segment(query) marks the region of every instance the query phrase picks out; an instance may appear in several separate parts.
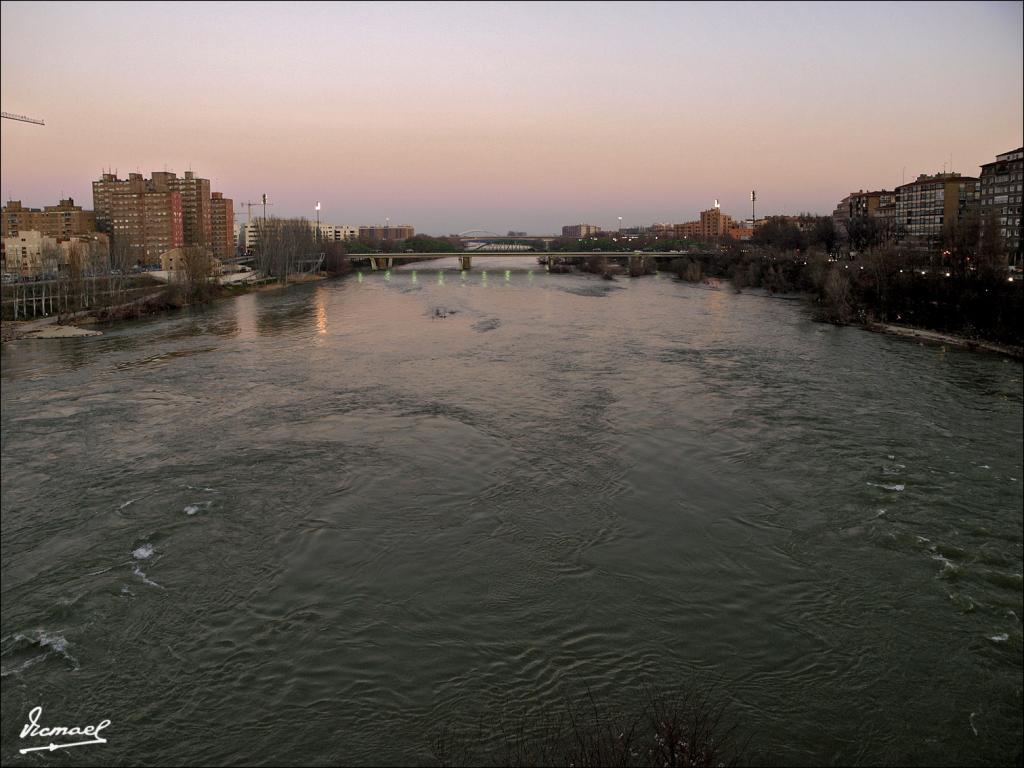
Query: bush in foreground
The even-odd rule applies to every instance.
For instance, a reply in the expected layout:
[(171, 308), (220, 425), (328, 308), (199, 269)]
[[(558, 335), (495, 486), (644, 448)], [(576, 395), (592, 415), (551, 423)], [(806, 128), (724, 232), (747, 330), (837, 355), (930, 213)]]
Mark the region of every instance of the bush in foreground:
[(533, 721), (527, 718), (508, 723), (501, 717), (494, 725), (482, 722), (477, 738), (460, 737), (447, 728), (434, 737), (431, 749), (437, 764), (443, 766), (482, 765), (519, 766), (601, 766), (678, 768), (739, 765), (747, 746), (738, 740), (735, 726), (726, 722), (724, 706), (714, 702), (706, 693), (666, 695), (648, 691), (640, 713), (625, 714), (601, 705), (590, 694), (582, 704), (567, 704), (564, 712), (553, 717), (539, 716)]

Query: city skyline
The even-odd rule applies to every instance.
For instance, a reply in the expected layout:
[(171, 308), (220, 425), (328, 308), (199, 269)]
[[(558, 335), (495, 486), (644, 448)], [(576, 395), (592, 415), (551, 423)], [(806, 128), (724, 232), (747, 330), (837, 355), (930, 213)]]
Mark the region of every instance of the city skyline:
[[(372, 4), (263, 6), (241, 19), (229, 5), (130, 6), (3, 4), (3, 108), (45, 118), (46, 127), (5, 123), (2, 136), (2, 194), (35, 206), (68, 196), (91, 208), (91, 183), (107, 167), (120, 173), (194, 169), (239, 206), (267, 192), (274, 214), (312, 217), (319, 199), (322, 221), (340, 224), (407, 223), (426, 233), (443, 234), (475, 228), (553, 233), (569, 222), (592, 222), (608, 228), (690, 219), (717, 199), (735, 217), (750, 215), (749, 190), (758, 190), (758, 215), (806, 211), (825, 215), (851, 190), (885, 188), (945, 169), (976, 177), (982, 163), (1021, 144), (1021, 4), (871, 5), (617, 4), (533, 6)], [(404, 36), (400, 47), (388, 36), (396, 21)], [(131, 40), (117, 48), (95, 43), (104, 39)], [(49, 46), (34, 40), (45, 28)]]

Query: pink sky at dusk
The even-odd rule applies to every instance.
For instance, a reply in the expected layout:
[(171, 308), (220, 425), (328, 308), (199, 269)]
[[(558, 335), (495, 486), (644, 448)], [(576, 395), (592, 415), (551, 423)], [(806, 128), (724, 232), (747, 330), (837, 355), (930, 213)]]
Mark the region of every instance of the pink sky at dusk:
[(1022, 3), (684, 4), (680, 3), (454, 4), (414, 3), (78, 4), (5, 2), (1, 7), (2, 109), (44, 118), (46, 127), (3, 121), (0, 155), (1, 192), (34, 207), (54, 203), (62, 193), (91, 208), (91, 183), (108, 165), (120, 172), (193, 169), (238, 203), (269, 194), (276, 215), (308, 215), (320, 199), (323, 220), (334, 224), (407, 223), (434, 235), (476, 228), (554, 233), (562, 224), (588, 222), (608, 226), (691, 220), (717, 198), (734, 217), (749, 216), (749, 191), (758, 189), (759, 213), (829, 212), (850, 189), (888, 188), (949, 163), (963, 174), (1024, 143)]

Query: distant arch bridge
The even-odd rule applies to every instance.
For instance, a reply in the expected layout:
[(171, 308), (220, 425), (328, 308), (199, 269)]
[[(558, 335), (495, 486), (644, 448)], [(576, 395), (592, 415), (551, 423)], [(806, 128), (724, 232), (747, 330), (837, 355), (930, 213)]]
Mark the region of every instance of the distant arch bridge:
[(470, 229), (463, 232), (458, 233), (457, 237), (463, 244), (466, 252), (485, 251), (502, 251), (547, 250), (550, 242), (556, 239), (556, 235), (503, 235), (483, 229)]

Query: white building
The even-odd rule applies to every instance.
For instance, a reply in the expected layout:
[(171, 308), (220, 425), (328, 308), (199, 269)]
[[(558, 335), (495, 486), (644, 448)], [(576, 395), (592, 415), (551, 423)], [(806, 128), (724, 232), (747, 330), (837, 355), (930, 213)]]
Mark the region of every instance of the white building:
[[(43, 236), (39, 230), (26, 230), (11, 236), (3, 238), (4, 262), (5, 271), (23, 276), (37, 276), (43, 273), (43, 252), (45, 244), (49, 253), (54, 253), (50, 248), (56, 249), (56, 238)], [(55, 263), (51, 271), (58, 272), (57, 267)]]
[[(320, 240), (324, 242), (340, 242), (353, 241), (359, 238), (359, 227), (355, 227), (348, 225), (331, 225), (321, 223), (319, 226)], [(314, 232), (317, 230), (317, 222), (313, 221), (309, 223)]]
[(98, 233), (68, 237), (55, 237), (44, 235), (39, 230), (22, 230), (17, 234), (3, 238), (4, 272), (30, 277), (54, 276), (66, 270), (73, 254), (80, 259), (79, 263), (83, 269), (96, 270), (106, 269), (109, 264), (109, 242), (106, 235)]
[(244, 252), (250, 252), (254, 251), (258, 242), (258, 226), (254, 225), (253, 226), (243, 223), (239, 228), (237, 243), (239, 248)]

